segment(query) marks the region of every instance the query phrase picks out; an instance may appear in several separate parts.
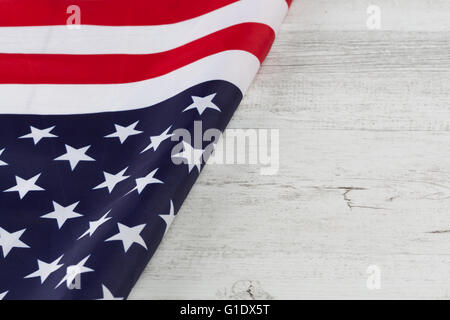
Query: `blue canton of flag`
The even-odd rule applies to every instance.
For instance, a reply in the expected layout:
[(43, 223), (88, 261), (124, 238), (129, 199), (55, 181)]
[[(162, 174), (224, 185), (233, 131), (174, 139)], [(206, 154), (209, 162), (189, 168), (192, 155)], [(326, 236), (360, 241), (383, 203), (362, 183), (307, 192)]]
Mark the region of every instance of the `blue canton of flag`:
[[(240, 91), (231, 84), (215, 81), (196, 86), (167, 101), (148, 108), (132, 111), (83, 115), (53, 116), (1, 116), (0, 121), (1, 166), (0, 171), (0, 245), (3, 254), (0, 260), (0, 282), (9, 298), (74, 299), (93, 299), (105, 297), (126, 297), (157, 247), (184, 199), (198, 176), (203, 160), (190, 157), (192, 145), (171, 134), (179, 128), (187, 129), (194, 135), (192, 126), (195, 120), (202, 120), (203, 129), (218, 128), (223, 130), (242, 97)], [(172, 157), (186, 157), (180, 165), (173, 163)], [(183, 152), (175, 153), (171, 150), (181, 142)], [(206, 141), (200, 150), (200, 157), (208, 145)]]

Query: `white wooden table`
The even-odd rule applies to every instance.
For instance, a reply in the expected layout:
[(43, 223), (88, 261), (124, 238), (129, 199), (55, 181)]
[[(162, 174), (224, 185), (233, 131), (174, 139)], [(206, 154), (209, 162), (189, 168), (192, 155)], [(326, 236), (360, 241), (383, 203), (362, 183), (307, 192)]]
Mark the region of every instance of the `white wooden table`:
[[(408, 298), (450, 298), (450, 1), (402, 0), (295, 0), (269, 56), (229, 126), (233, 128), (280, 128), (280, 170), (276, 176), (261, 176), (257, 166), (207, 166), (180, 211), (178, 217), (132, 293), (131, 299), (201, 299)], [(381, 30), (367, 30), (367, 8), (372, 3), (381, 8)], [(381, 272), (381, 288), (376, 291), (367, 288), (367, 267), (375, 264)]]

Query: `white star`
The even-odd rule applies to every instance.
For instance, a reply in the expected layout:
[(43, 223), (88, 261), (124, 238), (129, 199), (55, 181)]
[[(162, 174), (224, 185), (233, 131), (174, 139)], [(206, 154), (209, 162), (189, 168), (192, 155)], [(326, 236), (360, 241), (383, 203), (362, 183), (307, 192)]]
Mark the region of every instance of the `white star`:
[(172, 200), (170, 202), (170, 210), (169, 214), (164, 215), (160, 215), (158, 216), (164, 220), (166, 224), (166, 228), (164, 234), (165, 236), (167, 232), (175, 217), (174, 210), (174, 208)]
[(183, 112), (193, 109), (197, 109), (197, 110), (200, 116), (203, 112), (208, 108), (210, 108), (216, 110), (220, 112), (221, 111), (219, 107), (212, 102), (217, 93), (215, 93), (204, 97), (192, 96), (193, 102), (192, 104), (183, 110)]
[(58, 264), (62, 258), (64, 256), (63, 255), (54, 261), (50, 263), (46, 263), (38, 259), (37, 261), (38, 263), (38, 270), (24, 277), (25, 278), (29, 278), (40, 277), (41, 283), (42, 285), (48, 277), (54, 272), (61, 268), (64, 264)]
[(93, 272), (94, 270), (88, 267), (85, 267), (84, 265), (90, 257), (90, 255), (81, 260), (77, 265), (72, 265), (67, 268), (67, 271), (65, 276), (64, 277), (55, 288), (55, 289), (59, 287), (65, 280), (67, 284), (68, 287), (78, 275), (89, 272)]
[(126, 194), (124, 195), (127, 195), (135, 190), (137, 190), (138, 194), (139, 194), (144, 190), (147, 185), (154, 184), (163, 184), (163, 182), (161, 180), (154, 178), (154, 176), (158, 170), (158, 168), (150, 172), (147, 176), (140, 178), (136, 179), (136, 187), (134, 188)]
[(136, 243), (147, 249), (146, 243), (140, 235), (142, 231), (146, 226), (146, 224), (142, 224), (134, 227), (129, 227), (118, 222), (119, 233), (105, 240), (105, 242), (110, 241), (122, 241), (125, 254), (132, 245), (132, 244)]
[(39, 129), (32, 126), (30, 126), (30, 133), (22, 136), (18, 138), (32, 138), (35, 146), (41, 139), (46, 138), (53, 138), (58, 137), (50, 132), (56, 127), (54, 126), (44, 129)]
[(0, 300), (3, 300), (6, 295), (7, 295), (9, 291), (4, 291), (6, 292), (0, 293)]
[(104, 175), (105, 181), (92, 189), (101, 189), (107, 187), (110, 194), (112, 191), (118, 183), (128, 178), (130, 176), (124, 176), (124, 174), (128, 168), (128, 167), (118, 173), (114, 175), (103, 171)]
[(89, 229), (76, 240), (78, 240), (82, 238), (87, 235), (88, 235), (91, 237), (94, 233), (100, 226), (106, 222), (111, 219), (111, 217), (107, 217), (111, 210), (109, 210), (106, 214), (99, 219), (95, 221), (90, 221), (89, 224)]
[(66, 207), (64, 207), (53, 201), (53, 203), (54, 211), (45, 215), (41, 216), (41, 218), (52, 219), (56, 219), (58, 226), (59, 230), (63, 226), (65, 222), (69, 219), (80, 217), (83, 215), (77, 213), (73, 211), (78, 204), (79, 202), (74, 203)]
[(27, 180), (17, 176), (15, 176), (16, 181), (16, 185), (6, 190), (3, 191), (6, 192), (12, 192), (17, 191), (19, 194), (20, 199), (23, 199), (28, 192), (35, 191), (45, 191), (44, 189), (36, 185), (36, 182), (39, 178), (41, 174), (37, 174), (37, 175)]
[(106, 286), (102, 284), (103, 298), (101, 299), (96, 299), (99, 300), (122, 300), (125, 298), (121, 297), (114, 297), (112, 293), (110, 291)]
[(184, 150), (177, 154), (171, 156), (173, 157), (177, 157), (185, 159), (184, 164), (188, 164), (189, 174), (195, 166), (198, 170), (200, 172), (204, 150), (202, 149), (196, 149), (192, 147), (189, 143), (182, 141), (183, 147)]
[(136, 187), (139, 195), (143, 190), (144, 190), (147, 185), (154, 184), (161, 184), (163, 183), (161, 180), (154, 178), (154, 176), (158, 170), (158, 168), (149, 173), (147, 176), (140, 178), (136, 179)]
[(150, 137), (150, 141), (151, 143), (142, 151), (140, 152), (142, 153), (148, 150), (153, 148), (153, 151), (156, 151), (160, 144), (167, 139), (173, 136), (173, 134), (168, 134), (168, 133), (171, 128), (171, 126), (164, 131), (164, 132), (157, 136), (152, 136)]
[(30, 247), (19, 239), (26, 230), (27, 229), (23, 229), (12, 233), (7, 232), (7, 231), (0, 227), (0, 246), (2, 247), (3, 257), (6, 258), (6, 257), (13, 248), (28, 248)]
[(95, 159), (94, 159), (89, 156), (85, 154), (90, 147), (90, 145), (77, 149), (72, 147), (68, 145), (65, 145), (66, 151), (66, 153), (59, 157), (54, 159), (55, 160), (65, 160), (69, 161), (71, 168), (72, 172), (74, 170), (77, 165), (80, 161), (95, 161)]
[(128, 137), (134, 135), (136, 135), (142, 133), (142, 131), (135, 130), (135, 128), (139, 121), (137, 121), (132, 124), (126, 127), (121, 126), (116, 124), (114, 125), (116, 130), (116, 132), (110, 134), (104, 137), (107, 138), (118, 137), (122, 145)]
[[(7, 163), (1, 160), (0, 161), (0, 166), (6, 166), (7, 164)], [(1, 149), (0, 151), (0, 155), (2, 155), (2, 153), (3, 153), (5, 149)]]

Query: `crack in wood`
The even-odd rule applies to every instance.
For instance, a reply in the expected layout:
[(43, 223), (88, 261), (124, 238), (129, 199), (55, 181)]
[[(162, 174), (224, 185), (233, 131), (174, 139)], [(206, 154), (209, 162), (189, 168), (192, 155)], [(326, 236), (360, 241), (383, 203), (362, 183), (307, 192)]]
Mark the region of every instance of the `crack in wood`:
[(426, 233), (435, 234), (450, 233), (450, 230), (439, 230), (435, 231), (428, 232)]
[(373, 210), (387, 210), (386, 208), (373, 206), (357, 205), (354, 204), (349, 196), (349, 192), (356, 190), (367, 190), (367, 188), (357, 187), (338, 187), (335, 189), (342, 190), (346, 190), (343, 194), (343, 196), (344, 200), (351, 211), (354, 208), (375, 209)]

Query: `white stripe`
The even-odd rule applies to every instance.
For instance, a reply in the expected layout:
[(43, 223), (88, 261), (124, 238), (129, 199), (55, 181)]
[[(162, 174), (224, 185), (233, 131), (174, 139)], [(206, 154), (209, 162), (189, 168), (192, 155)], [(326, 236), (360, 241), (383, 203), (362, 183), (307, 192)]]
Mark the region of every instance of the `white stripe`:
[(238, 87), (244, 94), (258, 70), (260, 66), (259, 60), (253, 55), (245, 51), (232, 50), (219, 53), (205, 58), (160, 77), (138, 82), (122, 84), (96, 85), (57, 85), (41, 84), (37, 85), (7, 84), (0, 85), (0, 114), (77, 114), (127, 110), (147, 107), (166, 100), (191, 87), (206, 81), (215, 80), (224, 80), (232, 83)]
[(44, 53), (77, 54), (110, 54), (114, 53), (135, 54), (153, 53), (166, 51), (175, 48), (212, 33), (239, 23), (250, 22), (264, 23), (277, 31), (288, 9), (286, 0), (242, 0), (199, 17), (178, 23), (158, 26), (135, 26), (121, 27), (81, 25), (79, 29), (69, 29), (65, 26), (6, 27), (0, 27), (0, 53)]

